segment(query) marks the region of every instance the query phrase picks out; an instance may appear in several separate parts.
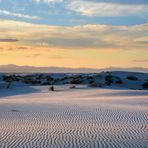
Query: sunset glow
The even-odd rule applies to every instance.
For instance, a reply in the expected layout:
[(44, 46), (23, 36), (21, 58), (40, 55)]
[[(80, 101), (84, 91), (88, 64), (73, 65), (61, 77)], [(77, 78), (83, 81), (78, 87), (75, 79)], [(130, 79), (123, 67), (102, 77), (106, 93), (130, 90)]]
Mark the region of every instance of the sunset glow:
[[(18, 65), (41, 66), (74, 67), (72, 68), (83, 67), (95, 68), (118, 67), (148, 67), (148, 36), (147, 11), (148, 6), (146, 1), (142, 1), (141, 3), (133, 2), (126, 4), (123, 2), (118, 0), (108, 3), (109, 2), (103, 3), (100, 1), (85, 1), (81, 0), (75, 1), (58, 0), (46, 1), (42, 0), (38, 1), (34, 0), (26, 1), (21, 1), (16, 0), (12, 2), (9, 0), (1, 0), (0, 3), (0, 65), (14, 64)], [(12, 7), (10, 11), (6, 5), (6, 4)], [(97, 9), (104, 5), (104, 9)], [(109, 9), (110, 13), (105, 12)], [(113, 8), (118, 7), (116, 10)], [(124, 13), (125, 9), (127, 13)]]

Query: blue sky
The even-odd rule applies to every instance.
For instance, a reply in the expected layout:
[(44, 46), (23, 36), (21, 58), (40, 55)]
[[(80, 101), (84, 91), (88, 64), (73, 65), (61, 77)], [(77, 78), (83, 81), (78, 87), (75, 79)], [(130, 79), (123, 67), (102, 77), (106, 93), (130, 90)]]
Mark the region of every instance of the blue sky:
[(44, 24), (62, 26), (67, 26), (91, 24), (96, 24), (119, 25), (134, 25), (143, 24), (148, 22), (148, 1), (146, 0), (1, 0), (0, 5), (0, 17), (1, 19), (5, 19), (21, 21), (29, 22), (37, 24)]

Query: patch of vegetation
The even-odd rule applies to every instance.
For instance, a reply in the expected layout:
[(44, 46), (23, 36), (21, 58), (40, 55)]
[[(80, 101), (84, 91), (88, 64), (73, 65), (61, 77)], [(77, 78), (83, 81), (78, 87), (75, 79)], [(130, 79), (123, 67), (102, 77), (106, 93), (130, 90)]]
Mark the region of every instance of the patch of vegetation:
[(65, 78), (62, 78), (59, 80), (63, 81), (68, 79), (68, 77), (63, 77)]
[(3, 82), (4, 80), (6, 84), (6, 88), (10, 88), (12, 84), (13, 80), (13, 76), (9, 75), (11, 76), (6, 76), (8, 75), (4, 76), (3, 77)]
[(47, 81), (53, 81), (55, 79), (50, 76), (48, 76), (46, 77)]
[(93, 80), (90, 80), (89, 82), (90, 86), (95, 87), (97, 87), (97, 83)]
[(148, 89), (148, 82), (144, 82), (146, 83), (142, 83), (144, 84), (142, 85), (144, 89)]
[(35, 85), (42, 83), (40, 82), (42, 81), (39, 81), (29, 78), (25, 79), (21, 82), (28, 84)]
[(90, 80), (89, 83), (90, 84), (94, 83), (95, 81), (94, 80)]
[(123, 81), (122, 80), (118, 80), (117, 79), (116, 84), (123, 84)]
[(38, 80), (40, 80), (44, 78), (44, 75), (43, 74), (39, 74), (36, 78)]
[(49, 82), (45, 82), (40, 85), (49, 85), (53, 84)]
[(112, 75), (108, 75), (105, 77), (106, 85), (110, 86), (113, 82), (114, 82), (113, 77)]
[(75, 75), (70, 76), (70, 78), (83, 78), (82, 75), (77, 74)]
[(133, 76), (127, 76), (126, 79), (134, 81), (137, 81), (139, 79), (137, 77)]
[(89, 80), (93, 80), (93, 77), (91, 76), (89, 76), (85, 79)]
[(95, 82), (93, 83), (91, 83), (90, 86), (95, 87), (97, 87), (97, 83)]
[(82, 82), (80, 78), (73, 78), (70, 82), (70, 84), (81, 84)]

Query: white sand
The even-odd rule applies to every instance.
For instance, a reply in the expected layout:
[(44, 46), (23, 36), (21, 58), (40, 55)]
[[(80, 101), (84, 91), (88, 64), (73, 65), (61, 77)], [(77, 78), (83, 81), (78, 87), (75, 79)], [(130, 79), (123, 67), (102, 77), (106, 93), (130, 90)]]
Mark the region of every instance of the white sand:
[[(97, 89), (78, 89), (70, 90), (64, 87), (63, 91), (55, 92), (49, 92), (47, 87), (34, 87), (39, 91), (32, 91), (32, 93), (23, 93), (15, 96), (11, 96), (11, 90), (4, 90), (0, 92), (0, 148), (6, 147), (10, 148), (25, 147), (31, 148), (32, 147), (65, 147), (69, 148), (74, 147), (74, 148), (85, 147), (105, 147), (128, 148), (137, 147), (148, 148), (148, 91), (117, 90)], [(24, 86), (20, 89), (26, 89)]]

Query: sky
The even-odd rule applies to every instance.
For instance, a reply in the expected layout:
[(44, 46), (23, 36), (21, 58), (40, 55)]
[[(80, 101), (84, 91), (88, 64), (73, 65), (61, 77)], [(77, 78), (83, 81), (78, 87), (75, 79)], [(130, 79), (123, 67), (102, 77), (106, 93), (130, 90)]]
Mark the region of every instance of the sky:
[(87, 68), (98, 68), (119, 67), (123, 68), (128, 67), (143, 67), (148, 68), (148, 0), (0, 0), (0, 65), (14, 64), (20, 66), (24, 65), (42, 67), (48, 66), (67, 67), (78, 68), (82, 67)]

